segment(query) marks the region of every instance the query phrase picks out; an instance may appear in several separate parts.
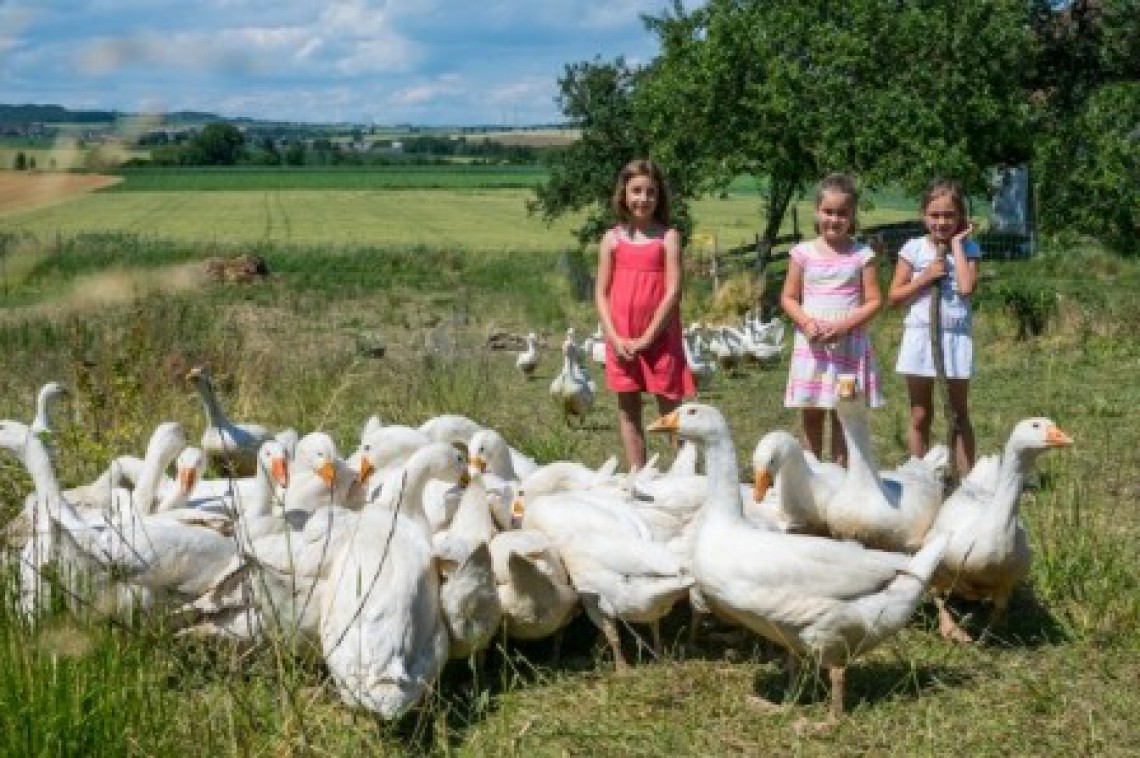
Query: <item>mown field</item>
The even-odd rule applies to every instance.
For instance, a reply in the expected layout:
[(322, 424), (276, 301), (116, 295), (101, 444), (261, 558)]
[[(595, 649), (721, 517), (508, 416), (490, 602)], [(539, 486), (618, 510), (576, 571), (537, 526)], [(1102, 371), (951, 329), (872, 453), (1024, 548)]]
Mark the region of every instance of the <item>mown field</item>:
[[(725, 628), (690, 650), (683, 645), (688, 614), (680, 608), (667, 622), (667, 655), (656, 661), (629, 635), (628, 652), (640, 661), (630, 676), (616, 677), (593, 629), (581, 618), (572, 626), (559, 662), (548, 645), (496, 645), (479, 677), (464, 663), (451, 663), (429, 704), (397, 725), (383, 724), (340, 705), (316, 656), (266, 645), (249, 652), (172, 638), (154, 618), (132, 625), (78, 623), (63, 613), (32, 630), (15, 617), (8, 595), (0, 605), (0, 744), (12, 755), (312, 755), (433, 753), (467, 755), (949, 754), (1128, 755), (1140, 752), (1140, 734), (1134, 726), (1140, 665), (1140, 514), (1140, 429), (1136, 425), (1140, 269), (1089, 246), (1055, 247), (1029, 263), (986, 263), (977, 302), (979, 368), (971, 399), (981, 452), (996, 452), (1018, 418), (1048, 414), (1076, 439), (1074, 447), (1042, 457), (1038, 481), (1022, 502), (1036, 557), (1030, 583), (1016, 595), (1009, 620), (971, 647), (949, 646), (937, 637), (931, 607), (924, 607), (903, 634), (854, 664), (848, 675), (848, 717), (823, 735), (801, 728), (822, 718), (827, 705), (823, 686), (805, 679), (797, 706), (764, 716), (745, 704), (750, 691), (778, 697), (784, 688), (773, 650)], [(63, 380), (76, 392), (62, 419), (60, 471), (66, 484), (88, 481), (118, 452), (139, 451), (159, 420), (181, 420), (194, 436), (204, 427), (198, 401), (181, 377), (192, 363), (209, 363), (233, 416), (331, 433), (347, 453), (367, 415), (415, 425), (441, 412), (461, 412), (500, 429), (514, 444), (541, 460), (574, 459), (596, 465), (619, 449), (614, 398), (605, 392), (584, 429), (567, 429), (546, 393), (558, 361), (547, 351), (537, 379), (527, 383), (513, 369), (513, 355), (483, 347), (490, 332), (539, 330), (552, 345), (568, 325), (589, 332), (595, 323), (590, 302), (577, 299), (568, 269), (589, 272), (592, 256), (564, 259), (546, 230), (522, 236), (518, 216), (469, 213), (499, 244), (408, 241), (460, 238), (448, 225), (470, 192), (416, 194), (424, 210), (405, 209), (391, 235), (313, 244), (247, 235), (242, 249), (263, 253), (273, 274), (266, 282), (249, 286), (211, 284), (201, 276), (200, 261), (218, 252), (210, 232), (235, 223), (213, 199), (266, 201), (261, 193), (98, 192), (65, 206), (99, 230), (91, 203), (147, 198), (168, 227), (187, 215), (183, 236), (136, 229), (75, 236), (69, 227), (40, 247), (26, 240), (9, 249), (0, 285), (0, 417), (29, 418), (35, 389), (49, 379)], [(797, 417), (781, 405), (786, 363), (718, 379), (702, 397), (729, 417), (742, 465), (763, 432), (796, 427)], [(875, 450), (885, 466), (904, 458), (905, 390), (891, 370), (902, 316), (885, 310), (873, 327), (889, 404), (874, 420)], [(1046, 296), (1048, 320), (1044, 335), (1019, 341), (1015, 291)], [(0, 457), (0, 507), (13, 514), (29, 484), (17, 463)], [(683, 303), (685, 320), (704, 317), (712, 307), (709, 282), (691, 275)], [(367, 226), (367, 219), (335, 215), (351, 193), (330, 193), (321, 208), (341, 223)], [(982, 632), (985, 610), (962, 603), (968, 628)], [(728, 199), (732, 211), (698, 220), (744, 218), (747, 199)], [(440, 237), (419, 237), (432, 209), (435, 221)], [(373, 196), (378, 205), (413, 192)], [(303, 209), (274, 194), (298, 218)], [(7, 219), (17, 226), (40, 212)]]

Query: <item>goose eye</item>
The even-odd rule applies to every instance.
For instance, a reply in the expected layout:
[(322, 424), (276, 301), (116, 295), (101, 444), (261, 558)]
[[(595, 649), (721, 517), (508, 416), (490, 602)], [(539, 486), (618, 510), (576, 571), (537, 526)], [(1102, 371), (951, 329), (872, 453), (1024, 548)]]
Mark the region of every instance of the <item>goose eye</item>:
[(365, 445), (362, 449), (366, 452), (370, 452), (371, 450), (371, 445)]

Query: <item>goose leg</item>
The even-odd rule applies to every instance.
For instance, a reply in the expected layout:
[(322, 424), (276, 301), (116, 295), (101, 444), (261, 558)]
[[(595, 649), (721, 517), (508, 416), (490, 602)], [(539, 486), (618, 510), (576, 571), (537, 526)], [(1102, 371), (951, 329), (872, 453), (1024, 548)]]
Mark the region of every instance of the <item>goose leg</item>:
[(831, 667), (829, 670), (832, 691), (831, 695), (830, 718), (835, 719), (839, 718), (844, 714), (845, 686), (845, 675), (846, 671), (845, 667)]
[(656, 658), (660, 658), (663, 649), (659, 621), (651, 622), (652, 650)]
[(936, 595), (935, 602), (938, 609), (939, 623), (939, 630), (943, 638), (951, 642), (964, 643), (969, 643), (973, 641), (972, 637), (956, 623), (951, 614), (946, 606), (946, 600), (944, 596)]
[(611, 649), (617, 673), (626, 673), (629, 669), (629, 665), (622, 652), (620, 638), (617, 627), (613, 619), (603, 613), (597, 595), (581, 595), (582, 603), (590, 620), (601, 630)]

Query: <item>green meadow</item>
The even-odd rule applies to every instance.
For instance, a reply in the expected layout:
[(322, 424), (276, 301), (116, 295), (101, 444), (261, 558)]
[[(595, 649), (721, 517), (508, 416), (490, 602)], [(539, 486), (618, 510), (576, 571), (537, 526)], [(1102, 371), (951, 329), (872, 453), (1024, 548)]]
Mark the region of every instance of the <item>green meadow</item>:
[[(1009, 618), (987, 630), (987, 609), (962, 601), (954, 607), (980, 642), (956, 647), (939, 639), (932, 604), (924, 605), (904, 632), (854, 663), (848, 671), (848, 715), (826, 733), (810, 729), (826, 713), (826, 688), (809, 672), (793, 686), (790, 707), (767, 716), (748, 707), (746, 694), (784, 695), (779, 651), (725, 626), (687, 647), (688, 612), (680, 607), (666, 620), (667, 653), (654, 660), (640, 628), (622, 629), (634, 671), (618, 677), (595, 630), (581, 617), (569, 627), (559, 660), (549, 643), (495, 643), (482, 669), (453, 661), (424, 706), (394, 725), (342, 706), (316, 653), (267, 642), (250, 649), (173, 637), (158, 618), (84, 622), (60, 610), (33, 628), (15, 613), (10, 565), (0, 591), (0, 752), (12, 755), (473, 755), (935, 755), (1137, 755), (1140, 651), (1140, 428), (1136, 424), (1140, 267), (1079, 242), (1049, 245), (1030, 262), (986, 262), (976, 300), (978, 361), (971, 402), (980, 453), (996, 453), (1019, 418), (1046, 414), (1076, 439), (1074, 447), (1045, 454), (1021, 508), (1035, 555), (1030, 581), (1015, 594)], [(157, 422), (180, 420), (194, 439), (204, 427), (201, 405), (182, 377), (196, 362), (209, 365), (232, 417), (331, 433), (345, 454), (354, 449), (361, 424), (373, 412), (388, 422), (418, 424), (439, 413), (463, 413), (495, 428), (541, 462), (570, 458), (595, 466), (619, 450), (615, 398), (604, 391), (583, 428), (567, 428), (547, 392), (560, 363), (553, 349), (569, 326), (591, 332), (597, 320), (578, 285), (593, 272), (593, 252), (574, 253), (569, 221), (549, 229), (525, 214), (523, 188), (141, 189), (128, 186), (5, 218), (0, 275), (0, 417), (28, 420), (39, 384), (60, 379), (75, 393), (60, 413), (59, 474), (66, 485), (90, 481), (117, 453), (139, 453)], [(798, 417), (782, 405), (787, 355), (778, 365), (719, 376), (700, 399), (721, 407), (732, 426), (742, 472), (759, 437), (773, 428), (797, 429)], [(884, 468), (905, 459), (906, 389), (892, 370), (902, 315), (885, 309), (872, 327), (888, 405), (874, 416), (874, 448)], [(715, 233), (722, 248), (750, 240), (758, 217), (757, 199), (742, 192), (696, 204), (697, 230)], [(202, 274), (202, 260), (226, 252), (258, 252), (270, 267), (268, 280), (248, 285), (210, 283)], [(527, 382), (514, 368), (514, 353), (487, 349), (489, 334), (539, 332), (548, 345), (536, 379)], [(19, 510), (30, 483), (17, 461), (0, 454), (0, 511), (5, 519)], [(704, 319), (714, 307), (710, 280), (694, 267), (685, 283), (684, 319)], [(909, 216), (902, 200), (880, 204), (863, 223)], [(1019, 327), (1039, 315), (1042, 333), (1019, 338)]]

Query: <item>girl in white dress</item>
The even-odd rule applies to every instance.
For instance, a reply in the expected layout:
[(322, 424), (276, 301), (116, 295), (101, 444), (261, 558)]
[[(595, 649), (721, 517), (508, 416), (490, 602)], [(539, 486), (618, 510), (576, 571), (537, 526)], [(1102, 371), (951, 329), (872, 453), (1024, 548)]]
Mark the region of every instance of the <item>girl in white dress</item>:
[(931, 295), (936, 289), (940, 298), (941, 344), (951, 410), (954, 415), (952, 447), (958, 472), (964, 476), (973, 466), (975, 455), (975, 438), (968, 410), (968, 389), (973, 370), (972, 317), (969, 298), (976, 288), (980, 246), (969, 238), (974, 228), (969, 222), (964, 195), (957, 183), (936, 179), (922, 196), (921, 208), (927, 235), (909, 240), (900, 250), (888, 297), (889, 304), (907, 306), (903, 335), (895, 370), (906, 377), (910, 406), (910, 417), (907, 441), (910, 454), (921, 457), (928, 451), (933, 410), (933, 390), (936, 374), (930, 331)]

